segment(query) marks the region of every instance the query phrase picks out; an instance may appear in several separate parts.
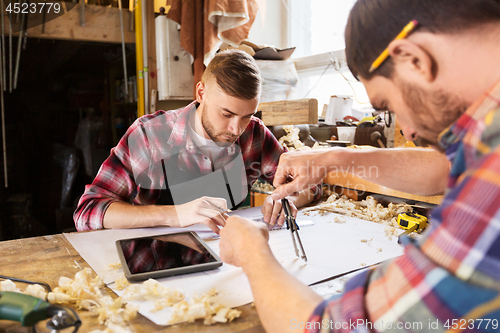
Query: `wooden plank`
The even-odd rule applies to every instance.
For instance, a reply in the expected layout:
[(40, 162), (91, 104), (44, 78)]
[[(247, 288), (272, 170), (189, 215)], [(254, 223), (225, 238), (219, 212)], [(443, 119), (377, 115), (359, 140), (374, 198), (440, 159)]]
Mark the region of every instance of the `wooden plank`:
[(355, 176), (349, 173), (341, 174), (337, 172), (330, 172), (324, 180), (324, 183), (331, 185), (336, 185), (363, 192), (370, 192), (406, 199), (413, 200), (435, 204), (440, 204), (443, 198), (441, 195), (431, 196), (426, 196), (416, 195), (391, 189), (374, 183)]
[(312, 124), (318, 123), (318, 101), (315, 99), (299, 99), (295, 100), (290, 100), (262, 103), (260, 103), (257, 108), (258, 114), (266, 126), (285, 125)]
[[(1, 275), (48, 283), (52, 288), (56, 287), (61, 276), (69, 277), (73, 279), (75, 274), (84, 268), (89, 266), (62, 234), (0, 242), (0, 252), (2, 256)], [(143, 333), (175, 331), (180, 333), (197, 332), (203, 333), (208, 332), (220, 332), (224, 333), (235, 332), (247, 333), (254, 332), (264, 332), (257, 314), (256, 308), (249, 304), (238, 308), (242, 312), (240, 317), (231, 323), (205, 326), (202, 321), (177, 325), (173, 327), (156, 325), (141, 315), (130, 321), (128, 327), (134, 332)], [(78, 332), (90, 332), (94, 330), (104, 330), (106, 326), (98, 324), (98, 317), (83, 310), (76, 311), (83, 322)], [(0, 320), (0, 332), (19, 333), (28, 333), (27, 327), (22, 327), (19, 323), (5, 320)], [(110, 290), (106, 288), (103, 293), (117, 299), (117, 296)], [(38, 323), (37, 328), (43, 330), (45, 323)], [(26, 285), (15, 283), (22, 290), (26, 289)]]
[[(121, 43), (121, 36), (119, 12), (119, 8), (93, 5), (85, 5), (85, 26), (81, 27), (79, 23), (79, 6), (76, 6), (62, 15), (52, 20), (45, 23), (44, 33), (42, 33), (42, 19), (41, 15), (28, 15), (29, 26), (32, 26), (27, 31), (28, 37), (39, 38), (68, 40), (101, 42), (112, 43)], [(135, 43), (135, 33), (128, 30), (127, 22), (129, 22), (130, 12), (126, 9), (122, 9), (124, 25), (124, 37), (125, 43)], [(8, 17), (6, 17), (6, 26), (8, 26)], [(53, 3), (63, 3), (60, 1), (53, 1)], [(67, 8), (64, 4), (60, 8)]]

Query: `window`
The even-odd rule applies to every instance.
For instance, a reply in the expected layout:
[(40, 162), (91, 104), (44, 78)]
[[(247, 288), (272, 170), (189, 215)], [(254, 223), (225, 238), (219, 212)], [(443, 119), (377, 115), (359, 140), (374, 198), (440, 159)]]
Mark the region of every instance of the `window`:
[(361, 113), (354, 113), (359, 117), (372, 111), (364, 86), (352, 76), (345, 63), (345, 50), (344, 32), (349, 13), (356, 0), (315, 0), (311, 1), (297, 0), (288, 0), (287, 4), (288, 16), (288, 42), (290, 47), (296, 46), (293, 56), (299, 77), (299, 82), (292, 98), (316, 98), (319, 102), (319, 113), (321, 113), (325, 104), (328, 104), (332, 95), (350, 95), (354, 97), (353, 108)]
[(310, 1), (300, 0), (288, 0), (288, 5), (289, 45), (297, 47), (294, 53), (293, 57), (304, 57), (343, 49), (345, 48), (344, 37), (344, 32), (349, 13), (356, 0), (314, 0)]

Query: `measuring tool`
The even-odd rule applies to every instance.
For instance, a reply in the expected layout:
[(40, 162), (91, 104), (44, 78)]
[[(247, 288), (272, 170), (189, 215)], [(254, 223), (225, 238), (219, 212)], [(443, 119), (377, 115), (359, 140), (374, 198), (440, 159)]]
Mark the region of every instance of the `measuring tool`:
[(407, 230), (398, 237), (398, 243), (400, 243), (399, 238), (404, 235), (407, 235), (414, 231), (421, 230), (425, 229), (427, 225), (427, 217), (414, 213), (409, 212), (405, 213), (402, 213), (398, 215), (397, 221), (398, 225)]
[[(292, 213), (290, 205), (287, 199), (283, 198), (282, 200), (283, 208), (285, 215), (285, 219), (287, 227), (290, 230), (296, 256), (302, 259), (307, 263), (307, 258), (298, 232), (299, 228), (297, 224), (296, 220)], [(299, 247), (301, 253), (299, 255)], [(297, 246), (297, 242), (298, 244), (300, 246)]]

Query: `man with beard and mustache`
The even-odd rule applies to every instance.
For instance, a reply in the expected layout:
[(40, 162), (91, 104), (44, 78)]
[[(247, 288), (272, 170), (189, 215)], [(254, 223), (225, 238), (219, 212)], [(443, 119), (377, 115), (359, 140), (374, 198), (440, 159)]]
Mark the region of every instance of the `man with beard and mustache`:
[[(255, 115), (261, 93), (261, 76), (255, 60), (243, 51), (231, 50), (218, 53), (209, 64), (196, 88), (196, 100), (184, 108), (170, 111), (159, 111), (154, 114), (141, 117), (134, 122), (103, 164), (92, 184), (87, 186), (74, 214), (75, 225), (78, 231), (105, 228), (131, 228), (159, 226), (185, 227), (196, 223), (204, 224), (217, 233), (225, 223), (227, 208), (234, 209), (247, 197), (249, 187), (258, 177), (272, 183), (280, 155), (285, 151), (272, 134)], [(284, 214), (280, 215), (281, 201), (275, 201), (269, 196), (264, 202), (262, 210), (265, 222), (284, 224)], [(296, 208), (310, 202), (319, 195), (319, 187), (312, 186), (292, 198), (292, 209), (296, 215)]]
[[(287, 332), (299, 328), (311, 332), (363, 332), (374, 331), (427, 332), (460, 331), (499, 332), (500, 303), (500, 2), (496, 0), (358, 0), (351, 11), (345, 33), (347, 63), (353, 74), (364, 84), (374, 107), (395, 112), (408, 140), (425, 142), (446, 155), (451, 163), (444, 200), (431, 214), (430, 225), (418, 241), (403, 237), (405, 255), (362, 272), (346, 283), (343, 294), (325, 300), (284, 270), (274, 257), (267, 243), (269, 233), (261, 225), (236, 216), (230, 217), (221, 231), (220, 256), (223, 261), (241, 267), (248, 276), (259, 315), (268, 332)], [(277, 188), (272, 196), (276, 200), (305, 188), (307, 184), (322, 179), (331, 167), (336, 165), (337, 150), (288, 153), (281, 156), (274, 183)], [(415, 26), (412, 33), (400, 35), (404, 28)], [(285, 184), (290, 175), (294, 181)]]

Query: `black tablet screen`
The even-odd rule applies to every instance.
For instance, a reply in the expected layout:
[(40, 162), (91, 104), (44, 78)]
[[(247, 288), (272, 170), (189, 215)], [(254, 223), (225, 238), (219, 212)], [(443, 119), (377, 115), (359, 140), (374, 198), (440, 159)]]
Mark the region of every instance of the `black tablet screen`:
[(183, 233), (179, 234), (165, 235), (125, 240), (120, 240), (121, 248), (128, 267), (131, 274), (136, 274), (169, 269), (189, 266), (217, 261), (205, 247), (194, 237), (189, 233)]

